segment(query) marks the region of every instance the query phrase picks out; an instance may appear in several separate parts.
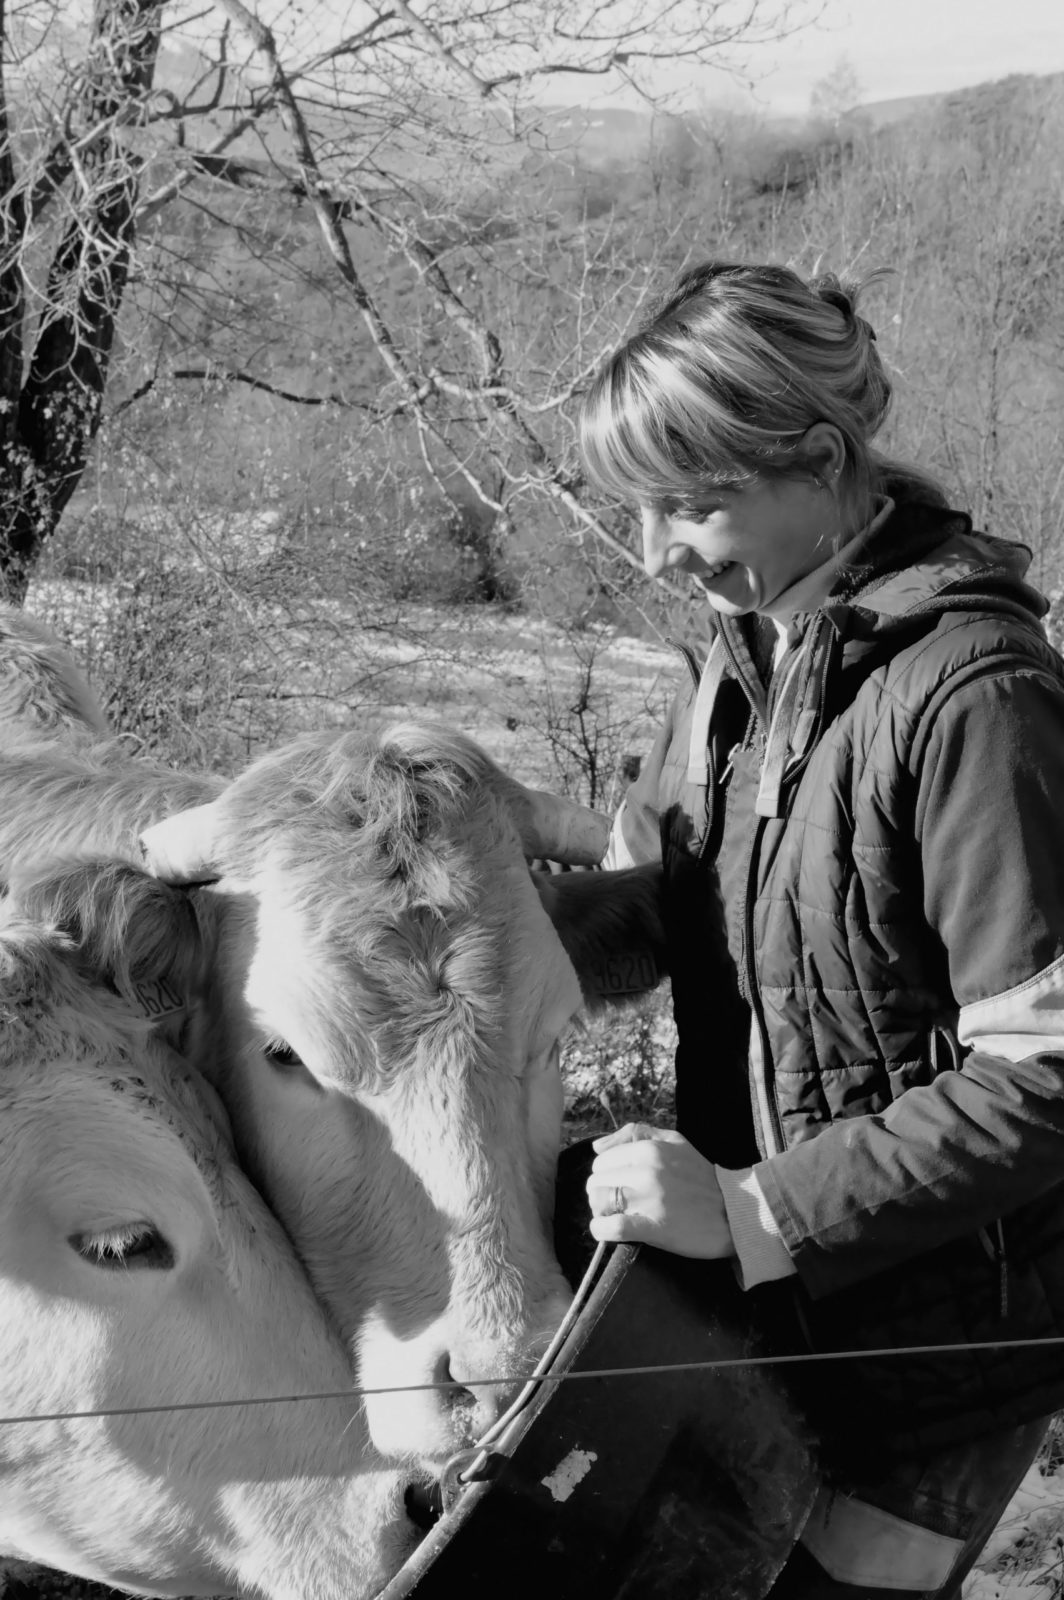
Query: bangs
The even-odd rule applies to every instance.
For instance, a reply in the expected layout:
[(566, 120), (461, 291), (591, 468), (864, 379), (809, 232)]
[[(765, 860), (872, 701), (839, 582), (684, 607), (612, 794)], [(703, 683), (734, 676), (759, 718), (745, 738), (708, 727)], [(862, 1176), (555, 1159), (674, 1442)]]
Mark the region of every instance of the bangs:
[(701, 387), (691, 383), (673, 364), (655, 359), (653, 351), (643, 351), (637, 364), (630, 346), (619, 352), (598, 375), (584, 402), (580, 422), (582, 454), (590, 475), (601, 489), (626, 501), (646, 504), (697, 499), (700, 489), (741, 487), (754, 473), (731, 446), (729, 420)]

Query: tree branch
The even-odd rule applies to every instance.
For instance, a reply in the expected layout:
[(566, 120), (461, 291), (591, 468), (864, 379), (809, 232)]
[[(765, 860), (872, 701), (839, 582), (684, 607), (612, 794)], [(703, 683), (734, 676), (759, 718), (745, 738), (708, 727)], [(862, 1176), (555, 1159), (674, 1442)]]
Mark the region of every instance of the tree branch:
[(281, 66), (272, 32), (238, 0), (217, 0), (219, 4), (246, 34), (266, 62), (284, 125), (293, 141), (298, 167), (327, 249), (342, 279), (348, 286), (382, 360), (409, 397), (416, 395), (421, 387), (406, 365), (379, 310), (357, 271), (345, 236), (317, 166), (307, 126), (289, 81)]
[(154, 389), (160, 381), (181, 380), (196, 380), (204, 382), (239, 383), (290, 403), (308, 407), (334, 406), (375, 415), (375, 409), (365, 402), (351, 400), (341, 394), (315, 395), (300, 394), (283, 389), (246, 372), (208, 365), (201, 368), (178, 368), (164, 375), (155, 374), (143, 381), (134, 391), (115, 406), (110, 415), (116, 417), (129, 409)]
[(395, 13), (406, 20), (411, 29), (429, 45), (430, 49), (470, 87), (481, 97), (485, 97), (491, 93), (493, 84), (480, 78), (469, 67), (462, 63), (425, 21), (416, 14), (406, 0), (391, 0)]

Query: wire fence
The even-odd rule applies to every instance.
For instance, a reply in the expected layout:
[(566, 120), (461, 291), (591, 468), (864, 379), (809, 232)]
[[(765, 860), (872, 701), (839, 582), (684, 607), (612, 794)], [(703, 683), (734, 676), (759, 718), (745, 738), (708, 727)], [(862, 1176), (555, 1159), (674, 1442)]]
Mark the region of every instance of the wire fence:
[[(846, 1360), (895, 1358), (1014, 1349), (1032, 1349), (1064, 1346), (1064, 1336), (1030, 1339), (1007, 1339), (948, 1344), (930, 1344), (825, 1352), (806, 1352), (765, 1355), (744, 1355), (686, 1362), (546, 1372), (536, 1375), (535, 1383), (561, 1384), (580, 1381), (645, 1377), (749, 1367), (772, 1367)], [(527, 1374), (505, 1374), (460, 1381), (402, 1384), (277, 1395), (126, 1406), (0, 1416), (0, 1426), (223, 1409), (332, 1400), (358, 1401), (376, 1395), (507, 1387), (530, 1382)]]

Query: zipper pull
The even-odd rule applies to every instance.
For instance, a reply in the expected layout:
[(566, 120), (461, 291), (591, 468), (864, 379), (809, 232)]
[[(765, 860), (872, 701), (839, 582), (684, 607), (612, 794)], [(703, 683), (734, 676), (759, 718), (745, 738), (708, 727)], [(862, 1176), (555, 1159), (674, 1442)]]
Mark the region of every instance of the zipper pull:
[(977, 1230), (978, 1237), (991, 1261), (998, 1265), (999, 1285), (999, 1315), (1002, 1320), (1007, 1319), (1009, 1306), (1008, 1283), (1008, 1265), (1005, 1247), (1002, 1219), (998, 1218), (993, 1225), (996, 1237), (992, 1237), (987, 1228), (981, 1227)]
[(742, 748), (742, 741), (736, 741), (729, 750), (726, 764), (723, 769), (718, 780), (719, 787), (725, 788), (734, 770), (735, 760)]

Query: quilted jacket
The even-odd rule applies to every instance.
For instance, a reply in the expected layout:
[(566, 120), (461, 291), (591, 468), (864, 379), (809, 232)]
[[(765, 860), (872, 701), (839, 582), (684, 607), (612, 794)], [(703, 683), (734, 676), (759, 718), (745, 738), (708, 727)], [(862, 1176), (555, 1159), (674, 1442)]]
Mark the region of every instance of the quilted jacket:
[(920, 1348), (918, 1353), (795, 1364), (792, 1385), (823, 1435), (827, 1456), (849, 1464), (956, 1442), (1064, 1407), (1064, 666), (1040, 626), (1046, 603), (1023, 579), (1029, 558), (1023, 547), (974, 533), (964, 515), (913, 505), (896, 507), (857, 550), (820, 611), (795, 618), (776, 666), (762, 619), (720, 619), (704, 670), (683, 691), (617, 822), (623, 860), (664, 858), (677, 1028), (678, 1126), (717, 1164), (752, 1168), (798, 1275), (749, 1292), (766, 1341), (796, 1353)]

